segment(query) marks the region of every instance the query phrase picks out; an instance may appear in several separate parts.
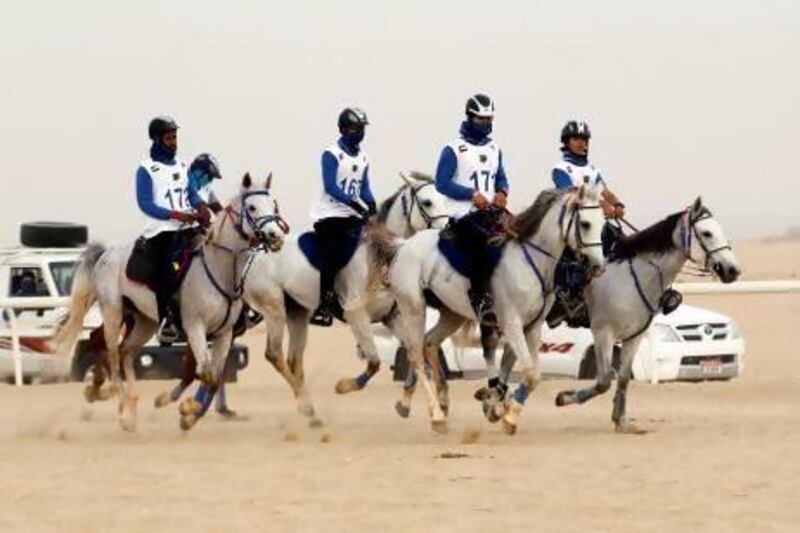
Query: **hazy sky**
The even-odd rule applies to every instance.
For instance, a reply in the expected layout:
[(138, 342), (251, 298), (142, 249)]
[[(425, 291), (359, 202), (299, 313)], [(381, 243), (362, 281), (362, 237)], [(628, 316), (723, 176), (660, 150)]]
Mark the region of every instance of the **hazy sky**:
[(320, 188), (320, 151), (336, 138), (336, 115), (344, 105), (361, 105), (371, 120), (364, 146), (371, 156), (373, 188), (380, 199), (398, 188), (397, 171), (412, 168), (433, 172), (441, 146), (456, 135), (467, 96), (485, 90), (496, 99), (495, 137), (504, 149), (514, 208), (525, 206), (549, 183), (549, 168), (557, 157), (559, 127), (571, 116), (588, 119), (594, 134), (591, 156), (618, 195), (628, 204), (632, 222), (645, 225), (681, 208), (700, 193), (735, 239), (781, 232), (800, 223), (800, 163), (795, 155), (800, 135), (800, 4), (796, 1), (519, 1), (290, 2), (34, 1), (19, 2), (4, 1), (0, 14), (0, 189), (0, 243), (15, 242), (20, 221), (42, 219), (88, 222), (95, 239), (120, 239), (136, 235), (142, 227), (133, 192), (133, 173), (148, 148), (147, 122), (154, 114), (169, 113), (180, 123), (180, 152), (187, 161), (200, 151), (210, 151), (219, 158), (225, 178), (220, 190), (227, 196), (247, 169), (262, 175), (273, 168), (277, 196), (295, 231), (311, 225), (307, 214)]

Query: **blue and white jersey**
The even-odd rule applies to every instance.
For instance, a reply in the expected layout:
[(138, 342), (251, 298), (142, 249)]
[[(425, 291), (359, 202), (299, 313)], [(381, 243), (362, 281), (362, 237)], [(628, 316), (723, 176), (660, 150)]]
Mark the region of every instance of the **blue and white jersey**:
[(599, 170), (586, 158), (574, 156), (570, 154), (567, 154), (554, 164), (551, 175), (555, 186), (559, 188), (577, 187), (585, 183), (588, 183), (599, 186), (601, 189), (605, 187), (605, 181)]
[[(481, 145), (471, 143), (462, 138), (448, 144), (447, 147), (455, 154), (456, 162), (455, 172), (452, 176), (452, 183), (457, 186), (480, 192), (491, 202), (496, 191), (496, 181), (501, 164), (501, 152), (497, 144), (493, 140)], [(470, 211), (472, 204), (471, 197), (467, 199), (449, 196), (449, 212), (456, 217), (462, 216)]]
[(160, 162), (151, 158), (147, 158), (142, 161), (137, 175), (136, 186), (136, 193), (140, 208), (145, 215), (146, 223), (143, 235), (146, 239), (165, 231), (176, 231), (186, 226), (180, 222), (169, 217), (169, 213), (173, 211), (186, 212), (193, 212), (189, 197), (187, 169), (185, 163), (177, 159), (170, 163)]
[[(354, 155), (347, 153), (338, 142), (332, 144), (323, 155), (323, 167), (326, 163), (325, 159), (331, 156), (336, 160), (335, 188), (324, 187), (311, 212), (311, 217), (315, 220), (350, 217), (360, 214), (347, 203), (363, 203), (362, 188), (368, 187), (366, 175), (370, 160), (364, 151), (360, 150)], [(335, 189), (338, 198), (333, 195)]]

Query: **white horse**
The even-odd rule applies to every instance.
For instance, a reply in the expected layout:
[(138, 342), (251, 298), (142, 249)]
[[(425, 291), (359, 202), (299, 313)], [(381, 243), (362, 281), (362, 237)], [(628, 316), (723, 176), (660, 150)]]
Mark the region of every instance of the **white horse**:
[[(372, 322), (383, 321), (395, 331), (396, 308), (393, 294), (385, 288), (384, 278), (387, 265), (394, 253), (397, 238), (411, 235), (423, 229), (444, 227), (448, 219), (446, 198), (436, 191), (432, 179), (422, 174), (411, 173), (410, 177), (402, 176), (406, 183), (380, 206), (376, 222), (369, 223), (353, 256), (337, 275), (334, 288), (342, 306), (342, 317), (349, 325), (356, 339), (359, 353), (367, 362), (366, 370), (354, 378), (342, 378), (336, 385), (336, 392), (342, 394), (363, 389), (379, 369), (380, 363), (372, 334)], [(267, 344), (265, 357), (292, 388), (300, 412), (310, 418), (312, 425), (318, 425), (314, 407), (305, 386), (303, 359), (307, 338), (309, 315), (319, 302), (319, 271), (311, 265), (299, 248), (296, 238), (292, 239), (277, 253), (259, 254), (253, 262), (250, 275), (246, 280), (244, 298), (251, 307), (264, 315), (267, 328)], [(289, 329), (288, 358), (283, 353), (284, 328)]]
[[(593, 267), (600, 268), (604, 260), (600, 243), (603, 217), (597, 188), (585, 185), (568, 191), (549, 190), (542, 192), (531, 206), (512, 222), (511, 229), (515, 237), (506, 244), (490, 282), (500, 329), (508, 342), (523, 361), (522, 383), (507, 403), (495, 406), (503, 412), (504, 429), (509, 433), (515, 432), (522, 407), (528, 395), (540, 381), (537, 350), (542, 322), (553, 302), (552, 283), (556, 261), (566, 245), (585, 256)], [(466, 321), (477, 319), (467, 296), (469, 280), (454, 270), (438, 249), (439, 232), (423, 231), (408, 240), (399, 249), (389, 272), (390, 285), (397, 298), (410, 365), (427, 394), (433, 431), (446, 431), (445, 410), (448, 404), (446, 381), (441, 374), (437, 357), (439, 345)], [(425, 335), (426, 292), (434, 296), (441, 304), (439, 323)], [(432, 368), (439, 391), (438, 400), (424, 372), (423, 363), (426, 359)]]
[[(691, 207), (672, 215), (646, 229), (623, 240), (613, 261), (608, 264), (602, 275), (592, 281), (584, 290), (594, 341), (597, 370), (597, 383), (592, 387), (576, 391), (570, 390), (559, 392), (555, 404), (561, 406), (585, 402), (610, 389), (613, 374), (611, 363), (614, 343), (621, 342), (620, 370), (613, 404), (612, 419), (618, 432), (633, 433), (642, 432), (626, 416), (626, 396), (634, 356), (654, 316), (661, 308), (660, 301), (665, 291), (673, 282), (686, 262), (690, 261), (715, 275), (724, 283), (732, 283), (740, 274), (738, 263), (723, 229), (698, 197)], [(503, 370), (508, 370), (514, 363), (504, 359)]]
[[(249, 174), (244, 176), (240, 191), (222, 216), (216, 219), (193, 260), (177, 293), (183, 327), (192, 350), (197, 358), (204, 387), (196, 399), (187, 399), (181, 406), (181, 427), (188, 430), (205, 413), (221, 378), (232, 335), (231, 328), (241, 309), (241, 288), (256, 245), (263, 244), (274, 250), (280, 249), (283, 243), (285, 224), (279, 216), (277, 203), (270, 193), (271, 175), (263, 186), (254, 186)], [(147, 286), (129, 280), (125, 270), (134, 245), (106, 248), (99, 244), (92, 244), (86, 250), (77, 268), (72, 290), (69, 314), (58, 330), (55, 339), (60, 353), (65, 353), (72, 348), (82, 328), (85, 314), (95, 302), (99, 303), (103, 319), (105, 340), (108, 350), (113, 391), (120, 393), (119, 420), (123, 429), (133, 432), (136, 428), (136, 408), (138, 397), (135, 387), (134, 357), (157, 328), (158, 314), (155, 294)], [(133, 327), (119, 344), (123, 316), (126, 312), (133, 316)], [(124, 364), (125, 384), (120, 378), (120, 355)], [(207, 343), (210, 337), (212, 345), (210, 352)]]

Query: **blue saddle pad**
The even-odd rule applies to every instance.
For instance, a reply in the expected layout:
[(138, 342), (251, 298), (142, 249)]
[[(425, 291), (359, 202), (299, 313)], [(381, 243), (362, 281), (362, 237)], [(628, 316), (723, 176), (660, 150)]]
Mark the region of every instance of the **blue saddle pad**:
[[(299, 247), (311, 265), (319, 271), (322, 264), (322, 252), (318, 244), (317, 235), (314, 231), (308, 231), (299, 236), (298, 243)], [(362, 228), (357, 229), (359, 230), (348, 233), (342, 244), (337, 251), (338, 253), (334, 259), (336, 270), (341, 269), (347, 264), (355, 253), (360, 241)]]
[[(440, 235), (438, 242), (438, 249), (447, 260), (453, 269), (463, 276), (469, 278), (471, 273), (471, 268), (466, 252), (455, 245), (455, 239), (444, 238)], [(499, 262), (502, 255), (503, 246), (489, 246), (489, 272), (493, 272)]]

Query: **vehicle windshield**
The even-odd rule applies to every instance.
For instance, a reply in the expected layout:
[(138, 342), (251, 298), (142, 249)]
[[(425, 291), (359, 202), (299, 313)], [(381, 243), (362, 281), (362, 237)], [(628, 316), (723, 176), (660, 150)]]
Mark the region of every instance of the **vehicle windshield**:
[(76, 261), (58, 261), (49, 263), (51, 273), (58, 292), (60, 296), (70, 296), (76, 265)]

